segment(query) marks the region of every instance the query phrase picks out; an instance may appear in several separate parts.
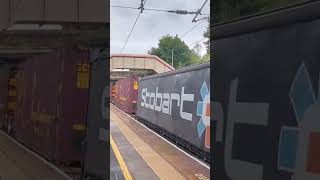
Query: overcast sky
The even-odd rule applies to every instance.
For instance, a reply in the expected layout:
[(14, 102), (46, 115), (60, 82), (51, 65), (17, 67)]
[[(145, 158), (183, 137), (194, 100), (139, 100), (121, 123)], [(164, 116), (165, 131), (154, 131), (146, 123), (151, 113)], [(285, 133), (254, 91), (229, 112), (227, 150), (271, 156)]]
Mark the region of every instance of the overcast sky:
[[(178, 15), (164, 12), (144, 11), (141, 15), (129, 40), (123, 52), (123, 53), (136, 54), (146, 54), (151, 47), (157, 47), (160, 38), (166, 34), (174, 35), (178, 34), (180, 36), (197, 24), (192, 22), (194, 15)], [(112, 54), (120, 53), (122, 48), (138, 14), (139, 11), (134, 9), (124, 9), (112, 7), (115, 5), (135, 7), (139, 6), (141, 0), (111, 0), (111, 55)], [(205, 0), (147, 0), (146, 3), (145, 8), (165, 9), (172, 10), (183, 9), (181, 10), (195, 11), (201, 7)], [(208, 21), (204, 21), (191, 32), (181, 39), (189, 46), (204, 38), (203, 33), (208, 25)], [(210, 14), (210, 0), (209, 0), (201, 13), (205, 14)], [(199, 44), (203, 45), (203, 53), (205, 53), (205, 47), (202, 40)]]

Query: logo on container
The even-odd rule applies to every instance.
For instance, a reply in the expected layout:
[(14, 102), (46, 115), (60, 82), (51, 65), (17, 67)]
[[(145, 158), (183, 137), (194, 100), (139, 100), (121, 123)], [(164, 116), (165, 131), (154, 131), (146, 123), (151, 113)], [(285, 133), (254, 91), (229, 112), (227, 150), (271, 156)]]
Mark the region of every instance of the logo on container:
[(292, 180), (316, 179), (320, 179), (320, 123), (319, 119), (320, 115), (320, 81), (319, 84), (319, 88), (318, 101), (317, 101), (313, 87), (305, 64), (302, 64), (298, 70), (292, 84), (289, 96), (295, 113), (295, 117), (298, 127), (290, 127), (286, 126), (282, 127), (280, 134), (278, 160), (278, 169), (288, 171), (293, 173)]
[[(159, 88), (157, 86), (155, 92), (149, 91), (148, 92), (148, 88), (143, 88), (141, 92), (141, 102), (140, 106), (148, 109), (164, 113), (165, 114), (172, 115), (172, 107), (174, 106), (179, 107), (179, 114), (181, 118), (185, 120), (192, 121), (194, 113), (186, 112), (185, 106), (188, 101), (194, 103), (194, 94), (189, 94), (185, 93), (185, 87), (181, 87), (181, 93), (175, 93), (159, 92)], [(201, 117), (197, 125), (197, 131), (200, 138), (205, 131), (205, 147), (210, 149), (210, 94), (209, 89), (206, 83), (207, 82), (203, 82), (202, 87), (201, 85), (200, 93), (202, 100), (197, 102), (196, 115)]]
[[(282, 126), (279, 133), (278, 150), (275, 155), (271, 152), (261, 151), (265, 155), (271, 157), (266, 153), (271, 153), (271, 156), (276, 156), (277, 160), (277, 169), (281, 171), (292, 172), (291, 180), (316, 180), (320, 179), (320, 98), (320, 77), (319, 75), (318, 102), (311, 81), (310, 76), (304, 63), (298, 69), (291, 84), (290, 91), (288, 96), (291, 102), (290, 105), (294, 111), (294, 119), (297, 125), (292, 127), (286, 126)], [(237, 98), (239, 79), (237, 78), (231, 81), (229, 99), (227, 106), (226, 119), (224, 116), (224, 109), (220, 102), (213, 102), (213, 118), (216, 122), (216, 129), (215, 138), (218, 143), (223, 143), (224, 157), (224, 170), (229, 179), (239, 180), (246, 179), (255, 179), (260, 180), (265, 179), (263, 173), (270, 170), (263, 170), (271, 166), (264, 167), (263, 163), (256, 163), (250, 162), (233, 157), (235, 132), (234, 127), (238, 124), (245, 124), (253, 127), (258, 125), (267, 127), (269, 124), (269, 104), (260, 102), (238, 102)], [(289, 119), (276, 119), (281, 122)], [(247, 157), (252, 156), (248, 153)], [(244, 131), (240, 134), (246, 134)], [(273, 129), (272, 133), (276, 133)], [(275, 170), (274, 173), (279, 174)], [(240, 169), (242, 171), (236, 171)]]
[(206, 82), (204, 82), (201, 87), (200, 92), (202, 99), (202, 101), (198, 101), (197, 106), (197, 115), (201, 117), (198, 123), (197, 128), (198, 134), (200, 138), (204, 132), (206, 133), (205, 136), (205, 147), (209, 149), (210, 149), (210, 93), (207, 85)]
[(186, 112), (184, 107), (185, 107), (186, 102), (194, 102), (194, 94), (189, 94), (185, 93), (185, 87), (181, 87), (181, 92), (180, 94), (176, 93), (164, 93), (158, 92), (159, 87), (156, 87), (156, 92), (152, 92), (148, 91), (148, 88), (143, 88), (142, 91), (141, 95), (142, 101), (140, 105), (148, 109), (153, 110), (164, 113), (165, 114), (172, 115), (172, 109), (173, 105), (180, 108), (179, 109), (179, 114), (181, 118), (192, 122), (192, 118), (193, 114), (191, 113)]

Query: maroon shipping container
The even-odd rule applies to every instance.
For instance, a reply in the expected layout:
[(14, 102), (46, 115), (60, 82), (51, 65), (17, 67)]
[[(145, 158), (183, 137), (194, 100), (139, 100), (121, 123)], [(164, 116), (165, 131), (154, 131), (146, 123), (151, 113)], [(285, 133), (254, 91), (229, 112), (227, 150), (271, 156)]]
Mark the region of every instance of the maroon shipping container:
[(113, 99), (114, 99), (114, 104), (119, 108), (125, 112), (131, 114), (135, 114), (137, 106), (136, 103), (137, 103), (138, 93), (138, 76), (134, 75), (132, 75), (124, 79), (122, 79), (117, 81), (114, 86), (115, 92)]
[(28, 59), (20, 66), (20, 70), (18, 76), (19, 81), (17, 86), (18, 92), (18, 98), (15, 125), (14, 126), (14, 134), (17, 139), (49, 160), (59, 162), (77, 162), (81, 161), (82, 145), (85, 129), (85, 123), (88, 99), (89, 77), (89, 52), (86, 50), (80, 50), (76, 48), (62, 48), (48, 54), (38, 55)]
[(18, 67), (17, 82), (17, 105), (14, 124), (13, 131), (14, 136), (21, 142), (34, 150), (33, 145), (34, 133), (33, 135), (34, 130), (33, 125), (31, 119), (31, 112), (32, 104), (31, 106), (32, 98), (32, 93), (34, 89), (33, 86), (33, 78), (34, 74), (29, 72), (33, 72), (33, 62), (31, 61), (27, 61), (23, 63), (22, 63), (17, 66)]
[(4, 122), (6, 118), (7, 105), (8, 87), (9, 71), (9, 67), (6, 65), (0, 65), (0, 129), (3, 129), (4, 127)]
[(115, 83), (110, 83), (110, 102), (113, 103), (115, 102), (115, 90), (116, 92), (115, 86), (116, 88)]

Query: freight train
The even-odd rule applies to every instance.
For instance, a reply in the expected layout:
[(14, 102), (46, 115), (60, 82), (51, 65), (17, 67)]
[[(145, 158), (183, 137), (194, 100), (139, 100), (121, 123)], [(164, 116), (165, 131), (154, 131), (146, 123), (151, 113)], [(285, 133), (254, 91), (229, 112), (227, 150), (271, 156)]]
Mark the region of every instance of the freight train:
[(118, 81), (113, 85), (111, 93), (111, 101), (120, 109), (129, 114), (133, 114), (136, 119), (155, 131), (183, 148), (210, 163), (210, 63), (206, 63), (197, 65), (174, 71), (139, 78), (135, 75)]
[(5, 107), (0, 110), (0, 122), (1, 128), (7, 132), (17, 140), (43, 157), (58, 165), (61, 164), (80, 164), (82, 157), (82, 143), (85, 133), (85, 124), (88, 100), (89, 76), (90, 65), (89, 54), (89, 50), (76, 48), (76, 47), (68, 45), (51, 50), (52, 52), (27, 57), (21, 62), (15, 65), (15, 68), (9, 68), (4, 66), (0, 71), (1, 76), (0, 80), (1, 84), (0, 91), (0, 103)]

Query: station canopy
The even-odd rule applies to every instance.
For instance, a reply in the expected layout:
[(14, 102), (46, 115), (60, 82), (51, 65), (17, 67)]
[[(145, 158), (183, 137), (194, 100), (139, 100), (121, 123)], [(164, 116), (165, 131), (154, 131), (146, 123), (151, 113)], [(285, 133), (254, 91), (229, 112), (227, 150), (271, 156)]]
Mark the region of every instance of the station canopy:
[(109, 8), (107, 0), (79, 0), (75, 1), (55, 0), (0, 0), (0, 63), (9, 60), (18, 59), (22, 57), (39, 53), (45, 53), (65, 42), (73, 42), (82, 47), (88, 48), (95, 47), (108, 47), (109, 37)]

